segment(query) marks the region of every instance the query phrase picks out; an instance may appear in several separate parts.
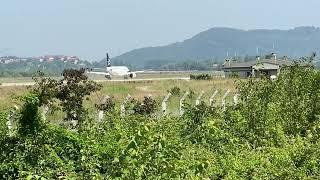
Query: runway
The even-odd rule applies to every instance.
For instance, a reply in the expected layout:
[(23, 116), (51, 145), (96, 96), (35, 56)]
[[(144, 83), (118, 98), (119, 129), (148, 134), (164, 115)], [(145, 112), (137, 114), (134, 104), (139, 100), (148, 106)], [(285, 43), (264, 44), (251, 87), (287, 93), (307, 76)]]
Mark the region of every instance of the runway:
[[(148, 81), (156, 81), (173, 80), (183, 80), (188, 81), (191, 79), (188, 77), (179, 77), (177, 78), (155, 78), (137, 79), (124, 79), (106, 80), (94, 80), (94, 81), (99, 83), (108, 82), (131, 82)], [(2, 83), (0, 86), (1, 87), (6, 87), (23, 86), (32, 86), (36, 83), (32, 82), (21, 82), (13, 83), (9, 82), (11, 83)]]

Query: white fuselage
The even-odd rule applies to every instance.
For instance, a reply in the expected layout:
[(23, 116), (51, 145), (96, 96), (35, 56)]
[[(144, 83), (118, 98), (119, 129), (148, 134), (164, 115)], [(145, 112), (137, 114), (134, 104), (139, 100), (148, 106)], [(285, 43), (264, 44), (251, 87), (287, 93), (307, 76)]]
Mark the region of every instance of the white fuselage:
[(126, 76), (130, 75), (130, 69), (129, 71), (128, 67), (124, 66), (109, 66), (111, 67), (106, 67), (106, 69), (107, 73), (108, 73), (112, 76)]

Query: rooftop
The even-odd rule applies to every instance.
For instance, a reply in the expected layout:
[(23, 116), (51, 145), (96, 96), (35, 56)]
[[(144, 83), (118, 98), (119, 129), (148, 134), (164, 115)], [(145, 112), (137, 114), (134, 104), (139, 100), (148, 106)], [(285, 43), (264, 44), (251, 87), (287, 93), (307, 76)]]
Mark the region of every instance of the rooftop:
[(281, 58), (277, 59), (276, 56), (274, 60), (274, 58), (268, 58), (260, 59), (260, 57), (257, 57), (256, 60), (245, 62), (239, 62), (230, 60), (226, 60), (225, 65), (224, 63), (224, 68), (244, 68), (251, 67), (257, 64), (262, 63), (275, 64), (273, 65), (287, 66), (292, 64), (293, 62), (286, 57)]

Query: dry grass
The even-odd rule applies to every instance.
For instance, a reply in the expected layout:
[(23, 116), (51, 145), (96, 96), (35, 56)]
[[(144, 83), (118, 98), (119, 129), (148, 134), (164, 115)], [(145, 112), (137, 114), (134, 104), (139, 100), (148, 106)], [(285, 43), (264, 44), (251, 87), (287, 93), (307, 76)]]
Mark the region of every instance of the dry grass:
[(0, 87), (0, 111), (5, 110), (8, 108), (12, 107), (15, 103), (16, 104), (20, 102), (17, 100), (17, 97), (22, 95), (26, 93), (27, 91), (27, 87), (22, 86), (19, 86), (15, 87)]
[(114, 96), (116, 100), (120, 100), (125, 98), (129, 94), (137, 99), (143, 99), (144, 96), (151, 95), (154, 97), (165, 96), (171, 88), (176, 87), (180, 88), (181, 92), (189, 91), (192, 90), (197, 94), (201, 92), (201, 91), (205, 91), (205, 98), (206, 96), (210, 97), (214, 91), (218, 89), (221, 93), (227, 89), (229, 89), (233, 92), (235, 92), (235, 87), (234, 80), (230, 79), (215, 79), (208, 81), (198, 81), (190, 80), (192, 81), (177, 80), (155, 81), (149, 81), (127, 82), (107, 82), (103, 83), (103, 89), (94, 96), (101, 97), (104, 95)]
[(195, 95), (191, 98), (187, 98), (186, 101), (188, 103), (195, 104), (196, 99), (203, 90), (205, 93), (202, 100), (207, 103), (209, 103), (209, 98), (211, 97), (215, 90), (219, 90), (219, 92), (215, 99), (217, 103), (221, 104), (222, 97), (229, 88), (231, 92), (227, 98), (227, 103), (231, 104), (233, 100), (233, 96), (236, 92), (235, 83), (235, 79), (214, 79), (209, 81), (199, 81), (193, 80), (189, 81), (181, 80), (154, 81), (127, 82), (107, 82), (103, 83), (103, 88), (101, 91), (94, 94), (90, 97), (90, 101), (85, 104), (90, 105), (88, 106), (93, 107), (92, 105), (99, 102), (103, 99), (103, 96), (113, 96), (119, 108), (121, 101), (122, 103), (125, 98), (129, 93), (134, 99), (142, 100), (146, 96), (151, 95), (158, 103), (160, 106), (164, 97), (168, 94), (168, 90), (174, 87), (180, 88), (180, 95), (173, 96), (169, 99), (168, 104), (168, 114), (179, 114), (179, 101), (180, 99), (186, 91), (193, 91)]
[[(179, 100), (185, 91), (193, 91), (196, 95), (191, 99), (186, 100), (191, 103), (195, 103), (197, 97), (203, 90), (205, 93), (202, 99), (206, 102), (209, 102), (209, 97), (213, 94), (215, 90), (219, 90), (219, 93), (216, 98), (217, 102), (221, 102), (221, 98), (227, 89), (232, 90), (227, 100), (230, 102), (232, 101), (232, 97), (235, 91), (235, 84), (233, 79), (223, 79), (218, 78), (208, 81), (197, 81), (193, 80), (189, 81), (181, 80), (150, 81), (142, 81), (134, 82), (136, 81), (126, 82), (104, 82), (102, 90), (98, 92), (93, 94), (86, 103), (89, 107), (93, 107), (93, 104), (98, 103), (102, 100), (103, 96), (108, 95), (114, 97), (117, 103), (121, 103), (129, 93), (134, 99), (142, 100), (145, 96), (150, 95), (156, 99), (160, 103), (164, 97), (168, 92), (171, 88), (176, 87), (180, 88), (181, 92), (179, 96), (173, 96), (169, 101), (169, 108), (173, 111), (179, 110), (178, 109)], [(0, 87), (0, 110), (6, 109), (18, 102), (12, 97), (21, 95), (27, 92), (27, 87)]]

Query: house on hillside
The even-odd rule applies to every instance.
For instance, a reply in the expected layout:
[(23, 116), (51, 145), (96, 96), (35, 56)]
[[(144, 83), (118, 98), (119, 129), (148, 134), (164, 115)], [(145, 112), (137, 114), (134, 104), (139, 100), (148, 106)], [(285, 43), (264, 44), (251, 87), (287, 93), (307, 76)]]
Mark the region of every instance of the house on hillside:
[(263, 59), (259, 56), (258, 55), (254, 61), (244, 62), (233, 62), (227, 59), (223, 66), (224, 71), (226, 77), (235, 76), (239, 76), (240, 78), (255, 77), (259, 77), (263, 74), (269, 76), (277, 76), (280, 71), (281, 67), (286, 66), (290, 66), (293, 62), (289, 61), (287, 57), (279, 58), (276, 57), (278, 56), (274, 53), (271, 54), (266, 56)]

